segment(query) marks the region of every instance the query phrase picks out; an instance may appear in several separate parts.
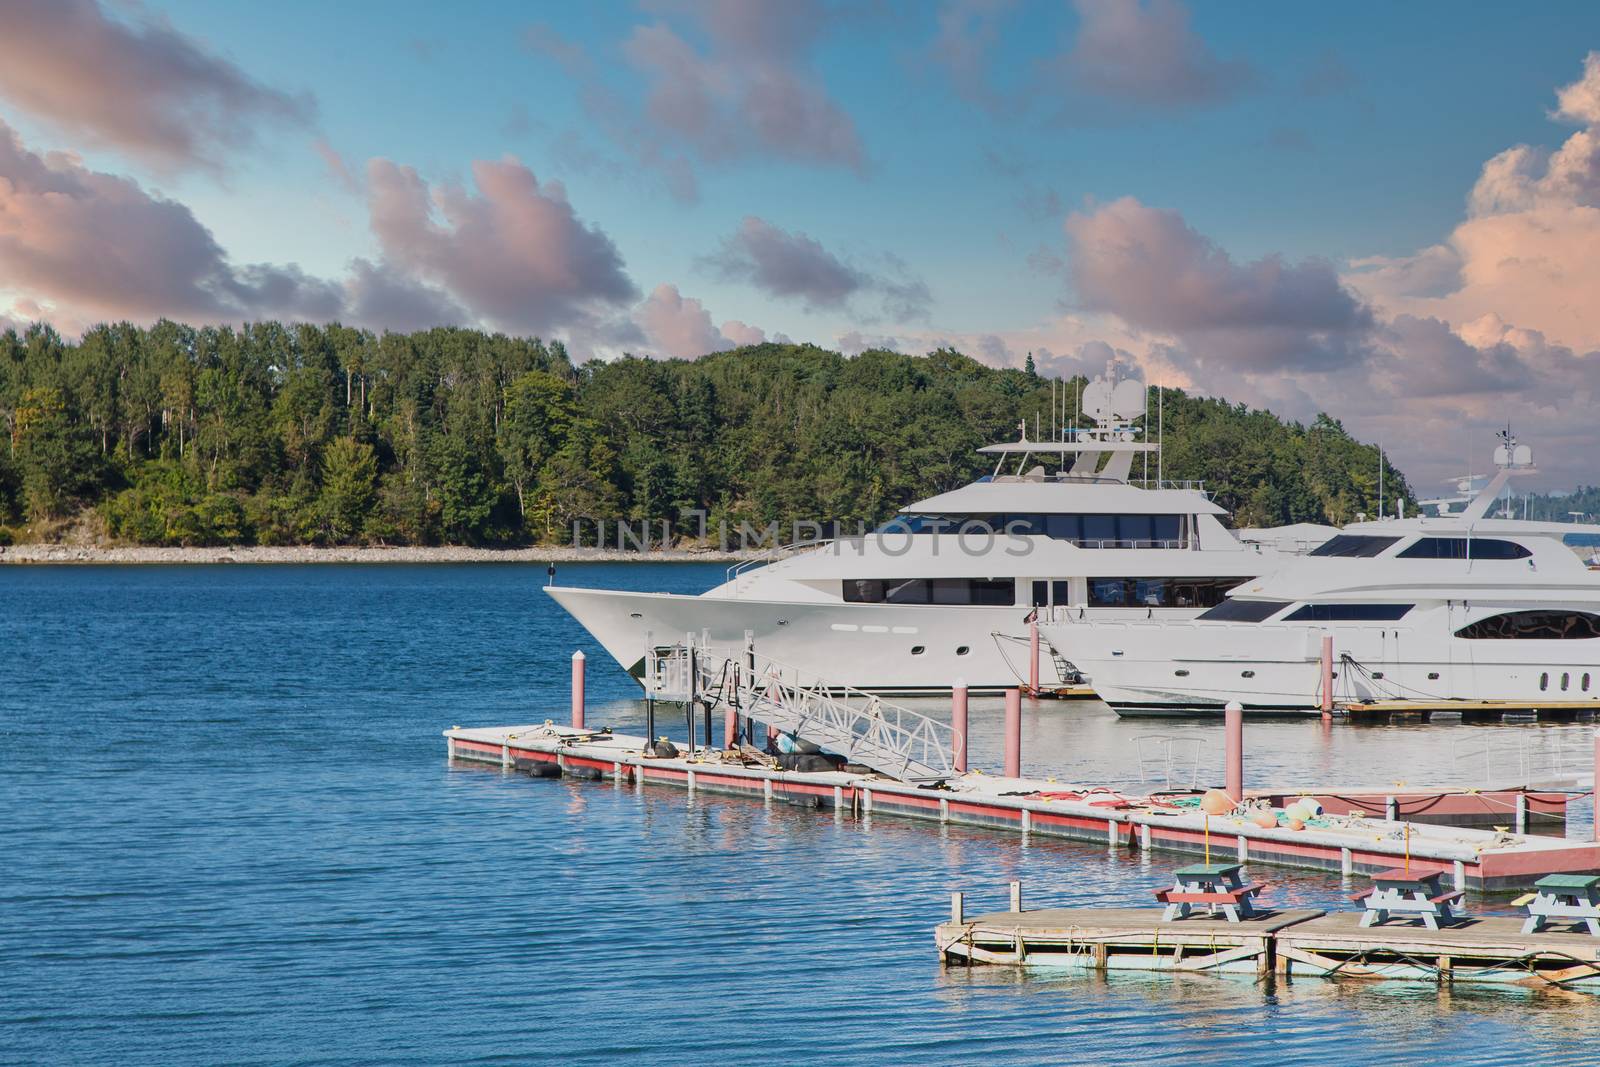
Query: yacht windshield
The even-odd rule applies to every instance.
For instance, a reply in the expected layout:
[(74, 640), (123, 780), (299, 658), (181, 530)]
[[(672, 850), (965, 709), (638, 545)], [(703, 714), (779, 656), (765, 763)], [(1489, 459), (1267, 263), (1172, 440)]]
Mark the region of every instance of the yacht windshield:
[(1287, 607), (1290, 602), (1270, 600), (1250, 600), (1228, 599), (1200, 615), (1198, 619), (1202, 621), (1237, 622), (1261, 622)]
[(1399, 537), (1353, 535), (1337, 535), (1308, 554), (1312, 556), (1331, 557), (1375, 557), (1397, 542)]

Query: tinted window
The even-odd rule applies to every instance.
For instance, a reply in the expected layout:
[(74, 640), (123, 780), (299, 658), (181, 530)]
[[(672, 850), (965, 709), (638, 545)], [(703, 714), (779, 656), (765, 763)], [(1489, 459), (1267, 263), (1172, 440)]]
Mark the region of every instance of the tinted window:
[(1569, 546), (1575, 547), (1600, 548), (1600, 534), (1590, 533), (1573, 533), (1563, 535), (1563, 543)]
[(1137, 542), (1148, 542), (1153, 540), (1153, 517), (1149, 515), (1121, 515), (1117, 520), (1119, 540)]
[(1089, 605), (1094, 606), (1209, 607), (1222, 603), (1228, 590), (1241, 583), (1241, 578), (1158, 578), (1089, 578)]
[(1458, 630), (1456, 636), (1467, 639), (1524, 639), (1551, 640), (1600, 638), (1600, 615), (1582, 612), (1548, 611), (1521, 611), (1500, 614), (1481, 619)]
[(1081, 517), (1083, 521), (1083, 539), (1090, 541), (1114, 541), (1118, 538), (1116, 516), (1100, 514), (1086, 514)]
[(897, 579), (885, 580), (853, 579), (842, 582), (843, 600), (850, 603), (881, 603), (1003, 606), (1015, 604), (1015, 585), (1011, 579)]
[(1152, 517), (1154, 529), (1153, 535), (1155, 540), (1176, 542), (1182, 539), (1182, 520), (1180, 515), (1157, 515)]
[(1200, 620), (1235, 622), (1258, 622), (1263, 621), (1288, 606), (1289, 602), (1262, 600), (1249, 600), (1227, 599), (1199, 616)]
[(1285, 617), (1285, 621), (1316, 621), (1323, 622), (1346, 621), (1391, 621), (1399, 619), (1409, 612), (1414, 605), (1404, 604), (1337, 604), (1304, 604)]
[(1308, 554), (1312, 556), (1343, 557), (1375, 557), (1397, 542), (1399, 538), (1393, 537), (1350, 535), (1337, 535)]
[(1081, 515), (1049, 515), (1045, 517), (1047, 534), (1052, 538), (1076, 541), (1082, 538), (1082, 519)]
[(1425, 537), (1421, 538), (1398, 553), (1398, 558), (1512, 560), (1531, 556), (1531, 551), (1518, 543), (1498, 539)]

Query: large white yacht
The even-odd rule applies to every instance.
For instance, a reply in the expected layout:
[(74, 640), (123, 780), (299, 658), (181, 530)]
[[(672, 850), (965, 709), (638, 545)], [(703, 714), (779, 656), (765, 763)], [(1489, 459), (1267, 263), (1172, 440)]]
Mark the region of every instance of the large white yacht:
[[(1133, 483), (1133, 461), (1159, 455), (1159, 445), (1141, 439), (1146, 400), (1144, 387), (1109, 370), (1083, 392), (1082, 407), (1092, 429), (1065, 429), (1051, 441), (1023, 439), (980, 449), (996, 457), (995, 472), (967, 486), (908, 505), (886, 527), (864, 536), (814, 543), (730, 570), (726, 581), (698, 597), (552, 586), (546, 591), (581, 623), (623, 667), (639, 678), (646, 644), (666, 644), (707, 631), (712, 643), (737, 646), (749, 630), (762, 654), (838, 685), (878, 692), (927, 693), (949, 690), (959, 679), (976, 692), (1014, 686), (1026, 677), (1028, 617), (1035, 607), (1069, 606), (1086, 620), (1193, 616), (1222, 601), (1227, 589), (1274, 568), (1292, 547), (1241, 540), (1221, 522), (1226, 513), (1195, 484)], [(1040, 678), (1046, 687), (1077, 681), (1070, 656), (1046, 647)]]
[(1497, 474), (1461, 512), (1354, 524), (1309, 554), (1233, 591), (1227, 600), (1192, 620), (1086, 624), (1069, 612), (1057, 612), (1041, 628), (1057, 645), (1067, 645), (1103, 700), (1124, 715), (1158, 715), (1220, 708), (1233, 699), (1256, 711), (1311, 712), (1322, 703), (1322, 638), (1332, 636), (1334, 655), (1333, 695), (1338, 701), (1402, 700), (1600, 701), (1600, 574), (1584, 559), (1600, 541), (1600, 526), (1487, 517), (1511, 477), (1534, 472), (1529, 451), (1506, 433), (1496, 453)]

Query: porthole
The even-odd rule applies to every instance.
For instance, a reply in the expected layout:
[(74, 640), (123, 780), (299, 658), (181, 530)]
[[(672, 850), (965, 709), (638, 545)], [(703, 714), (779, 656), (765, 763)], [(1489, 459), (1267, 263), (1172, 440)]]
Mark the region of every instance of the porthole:
[(919, 645), (911, 647), (911, 655), (918, 656), (924, 654), (925, 650), (925, 646)]
[(1251, 678), (1255, 677), (1255, 671), (1251, 670), (1246, 670), (1241, 673), (1241, 677), (1246, 678)]
[(1385, 676), (1383, 672), (1373, 672), (1372, 677), (1376, 680), (1382, 680)]
[(1440, 676), (1440, 672), (1430, 672), (1427, 676), (1429, 680), (1439, 680)]
[(1563, 692), (1568, 690), (1570, 682), (1570, 674), (1566, 672), (1562, 673), (1560, 687)]
[(956, 656), (965, 656), (969, 654), (970, 650), (969, 646), (958, 646), (956, 649)]
[(1581, 684), (1582, 691), (1587, 692), (1590, 690), (1591, 678), (1590, 674), (1586, 672), (1582, 675)]
[(1174, 672), (1176, 677), (1185, 677), (1189, 676), (1190, 672), (1186, 669), (1179, 669)]
[(1548, 689), (1549, 681), (1549, 677), (1548, 673), (1542, 673), (1540, 677), (1540, 685), (1539, 687), (1541, 691), (1545, 691)]

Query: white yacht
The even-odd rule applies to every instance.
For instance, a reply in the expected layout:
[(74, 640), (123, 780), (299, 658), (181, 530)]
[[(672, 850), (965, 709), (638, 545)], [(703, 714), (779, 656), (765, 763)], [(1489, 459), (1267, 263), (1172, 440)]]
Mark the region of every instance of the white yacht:
[(1305, 556), (1233, 591), (1224, 602), (1191, 620), (1085, 624), (1069, 612), (1058, 612), (1040, 628), (1091, 676), (1098, 695), (1123, 715), (1156, 715), (1220, 708), (1234, 699), (1257, 711), (1310, 712), (1321, 707), (1323, 637), (1332, 636), (1334, 661), (1333, 695), (1337, 701), (1400, 700), (1600, 701), (1600, 574), (1584, 558), (1600, 540), (1600, 526), (1487, 517), (1510, 478), (1534, 471), (1527, 446), (1518, 446), (1508, 432), (1496, 452), (1497, 474), (1462, 511), (1355, 524)]
[[(1140, 440), (1147, 396), (1141, 382), (1117, 379), (1110, 369), (1085, 388), (1081, 402), (1092, 429), (1064, 429), (1054, 441), (1022, 440), (981, 448), (997, 458), (993, 473), (970, 485), (908, 505), (887, 526), (864, 536), (808, 544), (730, 570), (725, 582), (697, 597), (555, 586), (546, 589), (637, 679), (646, 647), (706, 632), (713, 643), (737, 647), (748, 630), (762, 654), (838, 685), (883, 693), (934, 693), (963, 680), (974, 691), (997, 690), (1026, 680), (1028, 618), (1034, 609), (1069, 605), (1085, 621), (1191, 616), (1222, 602), (1227, 589), (1274, 568), (1290, 549), (1242, 540), (1222, 523), (1226, 513), (1196, 485), (1132, 482), (1133, 461), (1159, 457), (1159, 445)], [(1078, 681), (1071, 655), (1044, 649), (1040, 681), (1048, 688)]]

